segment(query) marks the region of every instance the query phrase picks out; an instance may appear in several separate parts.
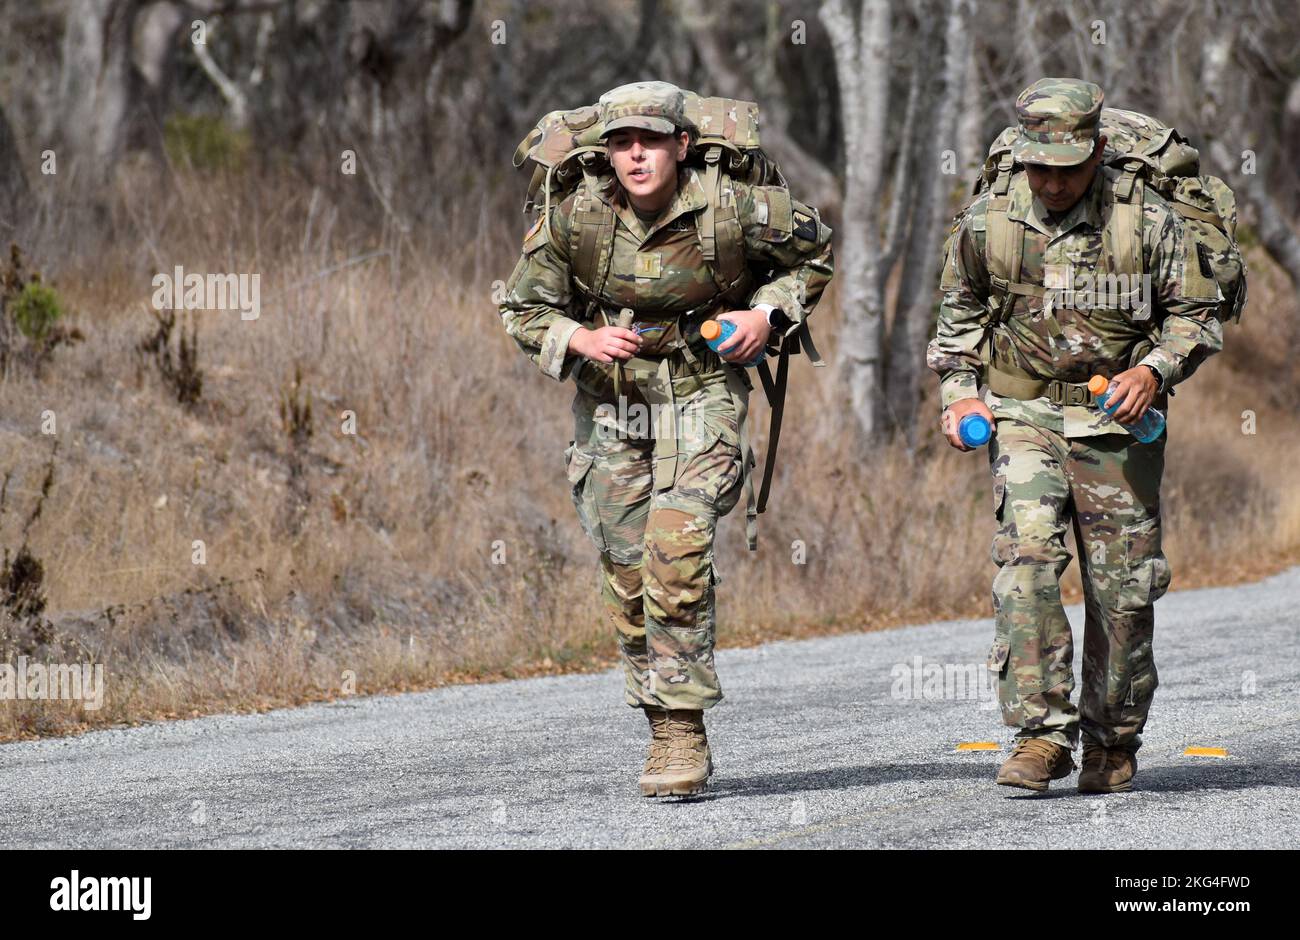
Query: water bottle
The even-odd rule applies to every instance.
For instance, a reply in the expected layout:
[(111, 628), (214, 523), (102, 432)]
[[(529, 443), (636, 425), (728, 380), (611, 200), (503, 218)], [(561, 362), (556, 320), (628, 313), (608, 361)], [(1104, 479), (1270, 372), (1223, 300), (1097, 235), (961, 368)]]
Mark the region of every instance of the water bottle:
[[(729, 320), (718, 320), (710, 319), (700, 325), (700, 335), (706, 340), (707, 344), (713, 351), (718, 352), (720, 346), (725, 345), (736, 329), (736, 324)], [(765, 357), (765, 349), (760, 349), (755, 358), (751, 361), (740, 364), (748, 368), (756, 367)]]
[[(1165, 429), (1165, 417), (1159, 410), (1149, 407), (1136, 422), (1129, 424), (1117, 422), (1142, 443), (1149, 443), (1157, 439)], [(1105, 376), (1095, 375), (1089, 381), (1088, 388), (1102, 411), (1112, 415), (1118, 406), (1107, 408), (1108, 397), (1109, 381)]]
[(991, 423), (982, 415), (973, 413), (967, 415), (961, 419), (958, 429), (960, 440), (969, 447), (978, 447), (987, 443), (991, 437), (992, 431)]

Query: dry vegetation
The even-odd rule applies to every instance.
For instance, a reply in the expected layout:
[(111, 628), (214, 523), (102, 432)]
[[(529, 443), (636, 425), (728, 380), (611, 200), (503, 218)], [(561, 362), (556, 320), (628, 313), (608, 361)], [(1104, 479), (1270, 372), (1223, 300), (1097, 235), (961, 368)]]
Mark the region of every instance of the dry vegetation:
[[(25, 546), (38, 565), (42, 613), (5, 614), (0, 659), (103, 662), (109, 686), (100, 712), (56, 702), (0, 701), (0, 739), (63, 733), (124, 722), (268, 707), (338, 696), (609, 665), (616, 650), (595, 592), (596, 560), (575, 519), (561, 469), (572, 391), (537, 374), (500, 329), (492, 294), (513, 263), (518, 215), (494, 199), (462, 199), (433, 232), (361, 225), (302, 183), (220, 175), (184, 175), (162, 188), (143, 162), (120, 172), (105, 223), (114, 234), (101, 251), (69, 251), (71, 220), (51, 220), (27, 248), (31, 266), (44, 269), (84, 341), (57, 349), (41, 371), (15, 363), (0, 386), (0, 472), (7, 474), (0, 542), (11, 559)], [(795, 367), (773, 506), (760, 520), (760, 553), (744, 551), (742, 507), (721, 527), (720, 645), (989, 613), (991, 513), (985, 454), (952, 453), (928, 421), (916, 454), (885, 446), (871, 465), (853, 463), (833, 406), (835, 369)], [(1251, 305), (1223, 355), (1207, 364), (1175, 399), (1166, 487), (1167, 545), (1178, 587), (1257, 577), (1296, 559), (1300, 541), (1300, 496), (1289, 473), (1300, 452), (1300, 387), (1286, 354), (1297, 340), (1295, 296), (1261, 252), (1252, 252)], [(183, 313), (163, 340), (149, 302), (152, 274), (179, 264), (187, 270), (261, 273), (261, 319), (241, 322), (238, 311)], [(176, 386), (182, 336), (193, 337), (202, 390), (189, 402)], [(833, 359), (837, 319), (833, 292), (817, 313), (819, 345)], [(760, 451), (769, 413), (758, 392), (752, 413)], [(1240, 430), (1245, 409), (1257, 412), (1258, 434)], [(795, 539), (806, 543), (807, 564), (790, 562)], [(924, 413), (936, 414), (934, 381), (928, 381)], [(44, 412), (55, 415), (57, 434), (42, 434)], [(204, 542), (206, 565), (193, 564), (195, 539)], [(171, 351), (171, 377), (158, 364), (163, 348)], [(343, 431), (348, 411), (355, 413), (356, 434)]]

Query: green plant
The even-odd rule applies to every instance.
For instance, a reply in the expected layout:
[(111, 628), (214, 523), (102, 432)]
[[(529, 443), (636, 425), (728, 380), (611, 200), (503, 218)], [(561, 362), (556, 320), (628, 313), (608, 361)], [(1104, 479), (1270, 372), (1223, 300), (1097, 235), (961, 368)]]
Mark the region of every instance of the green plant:
[(79, 330), (63, 326), (59, 322), (66, 314), (56, 290), (43, 283), (38, 272), (25, 273), (22, 253), (16, 244), (11, 244), (9, 261), (0, 271), (0, 376), (7, 374), (11, 360), (26, 362), (38, 376), (43, 366), (51, 357), (55, 348), (62, 344), (71, 344), (84, 338)]
[(49, 336), (56, 322), (62, 317), (64, 313), (57, 294), (53, 289), (40, 283), (38, 275), (33, 275), (32, 280), (25, 284), (13, 302), (12, 315), (19, 332), (28, 339), (37, 342), (43, 342)]
[(218, 117), (180, 113), (168, 116), (164, 125), (164, 146), (168, 156), (173, 162), (187, 165), (201, 171), (224, 169), (240, 170), (245, 166), (252, 143), (247, 132), (233, 129)]

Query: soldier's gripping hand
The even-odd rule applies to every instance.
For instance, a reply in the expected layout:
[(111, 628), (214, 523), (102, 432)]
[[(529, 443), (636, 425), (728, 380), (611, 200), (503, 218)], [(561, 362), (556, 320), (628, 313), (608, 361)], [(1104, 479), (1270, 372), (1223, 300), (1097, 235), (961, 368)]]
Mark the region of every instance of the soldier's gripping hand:
[(579, 329), (574, 332), (569, 341), (569, 350), (592, 360), (608, 364), (615, 359), (627, 360), (638, 352), (643, 342), (642, 336), (632, 330), (615, 326), (605, 326), (597, 329)]
[(981, 414), (992, 427), (996, 427), (994, 416), (988, 407), (978, 398), (963, 398), (952, 403), (943, 413), (941, 420), (941, 426), (944, 434), (951, 446), (963, 452), (975, 450), (962, 441), (959, 434), (959, 426), (962, 419), (970, 414)]
[(765, 346), (770, 332), (766, 313), (762, 310), (753, 309), (742, 311), (731, 311), (720, 315), (715, 319), (728, 320), (736, 324), (736, 331), (717, 350), (722, 359), (732, 362), (747, 362), (753, 360)]
[(1122, 423), (1132, 423), (1140, 419), (1152, 403), (1158, 391), (1158, 383), (1151, 369), (1144, 365), (1139, 365), (1115, 375), (1109, 382), (1107, 405), (1119, 404), (1111, 417)]

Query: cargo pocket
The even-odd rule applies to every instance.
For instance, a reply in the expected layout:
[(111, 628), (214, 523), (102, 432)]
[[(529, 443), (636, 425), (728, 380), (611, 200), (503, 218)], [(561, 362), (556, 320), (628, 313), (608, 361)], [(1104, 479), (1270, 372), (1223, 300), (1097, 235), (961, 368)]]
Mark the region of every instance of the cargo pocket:
[(1117, 611), (1142, 611), (1166, 592), (1171, 580), (1169, 565), (1160, 547), (1160, 517), (1158, 515), (1121, 529), (1121, 543), (1125, 554), (1121, 573), (1122, 581), (1119, 587), (1116, 605)]
[(1006, 666), (1009, 656), (1009, 643), (995, 641), (987, 655), (986, 666), (989, 671), (1000, 679), (1004, 677)]
[(1157, 673), (1153, 663), (1131, 680), (1128, 695), (1124, 702), (1125, 708), (1136, 708), (1145, 712), (1144, 707), (1150, 702), (1158, 683)]
[(992, 498), (993, 502), (993, 511), (997, 526), (991, 543), (990, 558), (999, 568), (1014, 561), (1017, 550), (1017, 543), (1014, 525), (1009, 526), (1004, 523), (1004, 510), (1006, 499), (1005, 477), (996, 473), (993, 478)]
[(571, 442), (565, 451), (566, 473), (571, 489), (571, 496), (583, 530), (599, 551), (603, 553), (606, 549), (605, 540), (597, 511), (589, 474), (595, 460), (594, 455), (578, 449), (575, 442)]
[(720, 516), (731, 510), (738, 501), (742, 476), (741, 453), (733, 431), (730, 435), (709, 423), (703, 423), (701, 431), (701, 439), (697, 445), (693, 441), (690, 450), (679, 454), (674, 489), (680, 494), (703, 502), (715, 508)]

